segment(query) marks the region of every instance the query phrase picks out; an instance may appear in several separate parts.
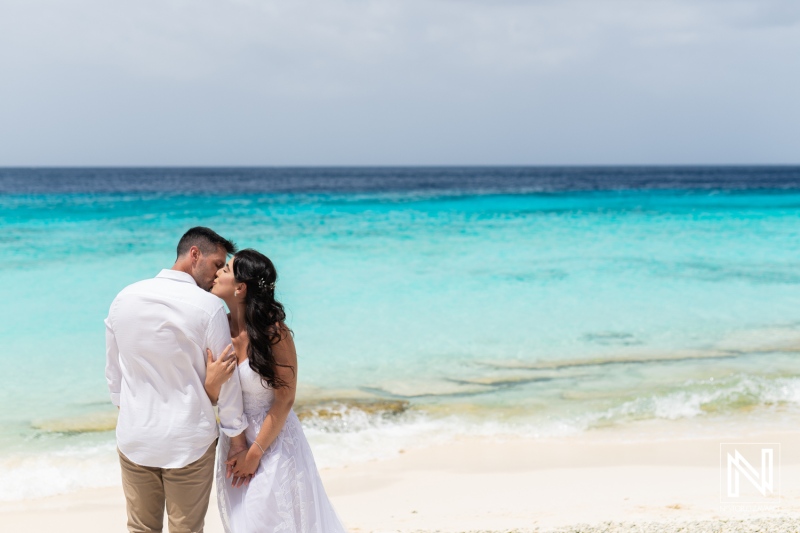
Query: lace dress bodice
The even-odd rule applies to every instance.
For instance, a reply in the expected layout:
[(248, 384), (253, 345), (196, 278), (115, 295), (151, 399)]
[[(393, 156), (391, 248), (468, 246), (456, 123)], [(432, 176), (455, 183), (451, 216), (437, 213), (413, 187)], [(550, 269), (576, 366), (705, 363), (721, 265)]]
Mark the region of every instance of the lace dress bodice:
[(274, 390), (266, 385), (260, 376), (250, 368), (249, 360), (245, 359), (238, 367), (239, 375), (243, 398), (243, 403), (244, 413), (248, 418), (266, 414), (271, 406), (274, 399)]

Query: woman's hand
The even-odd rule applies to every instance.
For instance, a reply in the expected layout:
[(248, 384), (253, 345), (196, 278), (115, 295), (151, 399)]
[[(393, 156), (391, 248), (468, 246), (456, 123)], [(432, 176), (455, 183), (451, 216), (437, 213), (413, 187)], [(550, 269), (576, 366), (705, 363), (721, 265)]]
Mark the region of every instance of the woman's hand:
[(236, 367), (237, 359), (235, 355), (232, 351), (232, 345), (229, 344), (215, 362), (213, 358), (213, 354), (210, 349), (207, 349), (207, 362), (205, 384), (205, 389), (212, 404), (216, 404), (218, 399), (220, 390), (223, 384), (229, 379)]
[(232, 485), (236, 487), (249, 483), (250, 479), (254, 476), (260, 462), (262, 454), (260, 450), (256, 445), (252, 445), (249, 449), (241, 452), (226, 461), (226, 478), (233, 476)]

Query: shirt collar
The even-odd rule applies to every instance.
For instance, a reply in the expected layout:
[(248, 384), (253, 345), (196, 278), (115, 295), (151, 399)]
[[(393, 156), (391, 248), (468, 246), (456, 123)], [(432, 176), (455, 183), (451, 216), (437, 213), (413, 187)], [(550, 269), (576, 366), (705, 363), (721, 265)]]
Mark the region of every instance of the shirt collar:
[(173, 280), (178, 281), (191, 283), (197, 286), (197, 284), (193, 277), (187, 273), (180, 271), (173, 270), (169, 269), (162, 269), (156, 278), (164, 278)]

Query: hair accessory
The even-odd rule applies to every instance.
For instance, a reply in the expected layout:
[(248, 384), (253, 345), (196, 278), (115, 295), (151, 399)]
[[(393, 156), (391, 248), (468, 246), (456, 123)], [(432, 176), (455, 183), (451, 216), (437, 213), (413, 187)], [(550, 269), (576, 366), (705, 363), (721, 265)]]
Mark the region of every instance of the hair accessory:
[(263, 291), (264, 290), (268, 288), (273, 291), (275, 287), (275, 283), (267, 283), (266, 277), (261, 277), (259, 278), (258, 279), (258, 285), (259, 289)]

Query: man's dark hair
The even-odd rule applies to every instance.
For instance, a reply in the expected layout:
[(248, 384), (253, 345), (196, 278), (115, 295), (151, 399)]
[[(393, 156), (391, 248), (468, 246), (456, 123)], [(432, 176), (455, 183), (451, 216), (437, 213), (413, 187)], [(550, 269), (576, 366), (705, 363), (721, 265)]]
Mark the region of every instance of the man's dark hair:
[(193, 227), (186, 232), (179, 241), (177, 248), (177, 256), (180, 257), (189, 252), (192, 246), (196, 246), (204, 255), (216, 253), (217, 247), (221, 246), (226, 250), (227, 254), (232, 254), (236, 252), (236, 245), (232, 242), (222, 237), (212, 230), (206, 227)]

